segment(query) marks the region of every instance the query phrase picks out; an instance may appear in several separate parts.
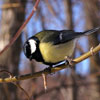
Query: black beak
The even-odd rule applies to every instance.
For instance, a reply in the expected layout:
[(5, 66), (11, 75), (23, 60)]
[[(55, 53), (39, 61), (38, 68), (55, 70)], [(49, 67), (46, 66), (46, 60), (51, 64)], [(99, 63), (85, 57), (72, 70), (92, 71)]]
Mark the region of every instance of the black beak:
[(30, 55), (29, 60), (32, 61), (32, 56), (31, 57)]

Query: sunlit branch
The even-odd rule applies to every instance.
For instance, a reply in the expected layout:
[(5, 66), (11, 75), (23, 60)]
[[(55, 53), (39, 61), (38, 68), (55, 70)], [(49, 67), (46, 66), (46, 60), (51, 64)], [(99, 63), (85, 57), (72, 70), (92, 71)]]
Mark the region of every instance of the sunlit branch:
[(0, 5), (0, 9), (1, 9), (14, 8), (21, 7), (20, 3), (10, 3), (6, 4)]
[[(36, 78), (42, 76), (44, 73), (45, 75), (56, 72), (68, 67), (68, 65), (63, 64), (61, 65), (60, 65), (56, 67), (52, 67), (51, 70), (49, 69), (42, 70), (42, 71), (31, 74), (28, 74), (20, 76), (16, 76), (8, 78), (0, 78), (0, 83), (5, 82), (5, 83), (10, 82), (14, 82), (28, 79), (32, 78)], [(72, 61), (76, 62), (73, 64), (76, 64), (86, 59), (91, 56), (93, 56), (90, 50), (89, 52), (88, 52), (77, 58)], [(98, 47), (93, 48), (92, 52), (95, 54), (99, 52), (100, 50), (100, 45), (96, 46)]]

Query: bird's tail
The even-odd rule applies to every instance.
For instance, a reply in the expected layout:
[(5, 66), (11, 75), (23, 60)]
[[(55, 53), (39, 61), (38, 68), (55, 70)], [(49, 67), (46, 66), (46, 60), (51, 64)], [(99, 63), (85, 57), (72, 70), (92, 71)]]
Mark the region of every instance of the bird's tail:
[(100, 28), (100, 26), (89, 30), (88, 30), (84, 32), (83, 33), (83, 34), (88, 35), (89, 35), (99, 30)]

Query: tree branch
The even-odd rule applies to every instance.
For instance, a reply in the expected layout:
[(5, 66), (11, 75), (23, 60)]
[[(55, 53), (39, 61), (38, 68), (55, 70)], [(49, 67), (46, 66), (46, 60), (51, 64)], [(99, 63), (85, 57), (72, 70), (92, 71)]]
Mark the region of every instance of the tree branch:
[[(6, 82), (4, 83), (10, 82), (14, 82), (28, 79), (32, 78), (36, 78), (42, 76), (44, 73), (45, 75), (56, 72), (68, 67), (68, 65), (63, 64), (61, 65), (60, 65), (56, 67), (52, 67), (51, 70), (47, 68), (39, 72), (38, 72), (31, 74), (22, 75), (20, 76), (16, 76), (8, 78), (0, 78), (0, 83)], [(76, 62), (73, 64), (76, 64), (86, 59), (91, 56), (93, 56), (90, 50), (89, 52), (88, 52), (77, 58), (72, 61)], [(100, 44), (92, 50), (93, 54), (95, 54), (99, 52), (100, 50)]]
[(5, 51), (12, 45), (13, 45), (13, 44), (21, 34), (22, 31), (31, 18), (36, 10), (37, 10), (38, 5), (40, 1), (41, 0), (37, 0), (33, 8), (31, 13), (24, 23), (22, 25), (16, 33), (15, 35), (9, 43), (9, 44), (6, 45), (3, 50), (0, 51), (0, 55)]
[(21, 7), (20, 3), (6, 3), (8, 4), (4, 4), (1, 6), (0, 4), (0, 9), (4, 9), (13, 8)]

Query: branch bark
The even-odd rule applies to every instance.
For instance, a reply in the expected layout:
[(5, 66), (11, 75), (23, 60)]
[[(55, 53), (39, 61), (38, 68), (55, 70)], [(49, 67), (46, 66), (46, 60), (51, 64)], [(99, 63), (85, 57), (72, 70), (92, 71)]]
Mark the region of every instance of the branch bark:
[[(4, 83), (3, 82), (5, 83), (10, 82), (14, 82), (28, 79), (32, 78), (36, 78), (42, 76), (42, 74), (46, 74), (45, 75), (56, 72), (68, 67), (68, 65), (63, 64), (61, 65), (60, 65), (56, 67), (52, 67), (51, 70), (47, 69), (46, 69), (42, 71), (31, 74), (28, 74), (20, 76), (15, 76), (11, 78), (0, 78), (0, 83)], [(76, 64), (86, 59), (91, 56), (93, 56), (90, 50), (89, 52), (88, 52), (77, 58), (73, 60), (75, 63)], [(92, 52), (95, 54), (99, 52), (100, 50), (100, 45), (98, 45), (98, 46), (94, 48)]]

